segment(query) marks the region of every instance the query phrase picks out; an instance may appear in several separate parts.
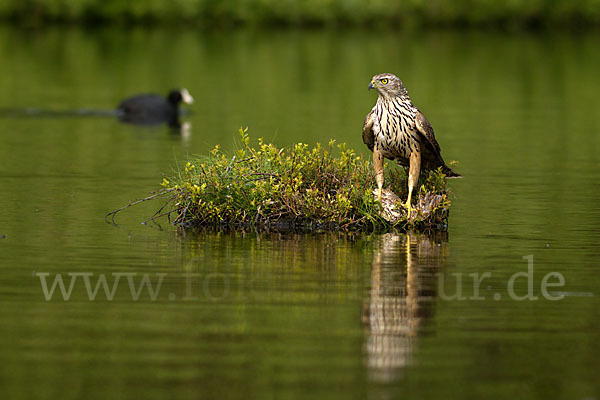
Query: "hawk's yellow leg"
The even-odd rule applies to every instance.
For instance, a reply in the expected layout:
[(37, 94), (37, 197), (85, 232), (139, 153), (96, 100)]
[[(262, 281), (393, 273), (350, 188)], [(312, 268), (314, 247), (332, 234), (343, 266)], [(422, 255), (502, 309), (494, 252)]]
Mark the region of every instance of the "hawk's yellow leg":
[(407, 212), (409, 218), (412, 210), (411, 201), (412, 193), (413, 189), (417, 184), (419, 176), (421, 163), (421, 156), (419, 151), (413, 151), (410, 156), (410, 164), (408, 182), (408, 196), (406, 204)]
[(382, 189), (384, 181), (384, 157), (378, 149), (374, 148), (373, 151), (373, 163), (375, 175), (377, 186), (377, 192), (376, 196), (377, 200), (381, 201), (382, 193)]

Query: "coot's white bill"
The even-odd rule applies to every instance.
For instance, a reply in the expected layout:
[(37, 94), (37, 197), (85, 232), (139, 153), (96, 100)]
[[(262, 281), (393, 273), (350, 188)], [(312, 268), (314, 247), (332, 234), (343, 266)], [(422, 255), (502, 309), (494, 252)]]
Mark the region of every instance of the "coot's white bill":
[(182, 101), (187, 104), (192, 104), (194, 101), (193, 97), (192, 97), (187, 89), (183, 88), (181, 91)]

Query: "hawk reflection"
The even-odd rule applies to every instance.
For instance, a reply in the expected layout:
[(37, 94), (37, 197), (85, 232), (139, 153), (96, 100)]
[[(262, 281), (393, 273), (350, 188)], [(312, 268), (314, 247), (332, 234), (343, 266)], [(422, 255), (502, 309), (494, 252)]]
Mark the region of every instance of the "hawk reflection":
[(371, 286), (370, 295), (364, 305), (362, 320), (368, 331), (365, 343), (365, 350), (367, 357), (367, 365), (374, 379), (381, 381), (387, 381), (395, 379), (402, 368), (409, 364), (419, 330), (424, 320), (432, 314), (432, 300), (436, 295), (435, 274), (445, 265), (447, 233), (433, 237), (422, 235), (408, 234), (404, 235), (388, 233), (382, 236), (379, 247), (374, 254), (371, 275)]

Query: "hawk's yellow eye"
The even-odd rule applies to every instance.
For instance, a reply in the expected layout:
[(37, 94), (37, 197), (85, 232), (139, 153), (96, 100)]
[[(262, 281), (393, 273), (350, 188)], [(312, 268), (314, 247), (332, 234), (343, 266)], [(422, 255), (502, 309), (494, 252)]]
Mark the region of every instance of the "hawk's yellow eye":
[(383, 84), (387, 84), (388, 83), (388, 79), (386, 78), (384, 78), (379, 81)]

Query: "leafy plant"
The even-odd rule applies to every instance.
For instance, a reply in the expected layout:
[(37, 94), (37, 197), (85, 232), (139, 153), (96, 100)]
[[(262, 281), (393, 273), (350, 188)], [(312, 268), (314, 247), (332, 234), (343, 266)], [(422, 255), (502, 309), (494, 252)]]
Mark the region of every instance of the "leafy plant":
[[(303, 143), (281, 149), (260, 139), (255, 147), (251, 145), (247, 129), (240, 128), (241, 146), (233, 155), (223, 152), (218, 145), (206, 156), (192, 158), (172, 176), (163, 179), (161, 195), (170, 194), (168, 201), (152, 219), (167, 214), (175, 224), (187, 227), (215, 227), (228, 228), (251, 227), (278, 228), (283, 226), (303, 229), (386, 230), (394, 228), (403, 229), (431, 229), (445, 226), (451, 204), (445, 178), (441, 171), (432, 171), (421, 176), (422, 185), (415, 199), (414, 211), (410, 219), (405, 215), (392, 221), (383, 217), (381, 203), (374, 198), (375, 181), (371, 162), (358, 155), (344, 144), (337, 144), (333, 139), (325, 146), (318, 143), (312, 148)], [(401, 167), (386, 169), (386, 182), (391, 184), (390, 190), (406, 198), (407, 175)], [(396, 204), (397, 210), (403, 210), (401, 205)]]

